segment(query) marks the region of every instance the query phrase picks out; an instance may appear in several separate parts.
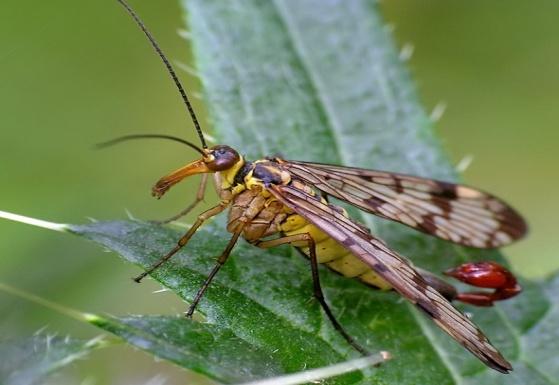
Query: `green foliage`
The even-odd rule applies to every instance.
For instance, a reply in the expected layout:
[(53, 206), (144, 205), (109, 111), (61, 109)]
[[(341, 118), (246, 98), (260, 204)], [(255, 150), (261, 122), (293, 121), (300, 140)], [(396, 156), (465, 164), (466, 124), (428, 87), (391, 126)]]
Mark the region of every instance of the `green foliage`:
[[(179, 318), (142, 316), (122, 318), (91, 318), (92, 323), (159, 357), (205, 374), (224, 383), (233, 383), (242, 379), (261, 378), (335, 363), (357, 354), (333, 331), (317, 304), (311, 298), (311, 283), (307, 262), (284, 247), (269, 251), (262, 251), (242, 242), (209, 289), (199, 307), (207, 322), (203, 324)], [(444, 334), (430, 328), (429, 320), (417, 319), (413, 309), (405, 304), (396, 294), (374, 291), (357, 282), (323, 271), (322, 278), (325, 292), (334, 312), (351, 334), (372, 351), (389, 350), (396, 358), (375, 371), (365, 374), (367, 381), (409, 383), (436, 381), (446, 384), (458, 382), (478, 384), (499, 382), (549, 384), (556, 375), (557, 346), (545, 342), (556, 337), (555, 324), (559, 315), (559, 305), (555, 295), (559, 281), (555, 279), (543, 286), (528, 282), (524, 283), (526, 290), (522, 296), (495, 309), (482, 309), (474, 313), (475, 320), (482, 325), (513, 362), (515, 370), (511, 375), (503, 376), (486, 368)], [(174, 230), (139, 222), (102, 222), (89, 225), (72, 226), (70, 230), (117, 252), (127, 260), (146, 268), (174, 244), (180, 233)], [(201, 283), (225, 244), (227, 237), (223, 223), (213, 223), (200, 230), (190, 244), (165, 266), (154, 273), (154, 278), (188, 301), (192, 298)], [(364, 379), (360, 374), (352, 373), (336, 379), (337, 384), (361, 383)]]
[(43, 334), (38, 334), (23, 340), (8, 340), (0, 341), (0, 383), (4, 385), (31, 385), (44, 383), (45, 377), (60, 368), (82, 358), (92, 350), (102, 346), (103, 342), (99, 339), (84, 341), (56, 336), (50, 336)]
[[(289, 248), (279, 248), (270, 252), (264, 252), (243, 242), (235, 250), (231, 259), (220, 272), (198, 307), (210, 324), (204, 327), (194, 326), (192, 321), (173, 318), (155, 328), (153, 321), (125, 320), (126, 327), (105, 327), (138, 346), (148, 350), (161, 357), (170, 359), (183, 366), (200, 371), (222, 382), (229, 383), (245, 379), (256, 378), (323, 366), (342, 361), (346, 352), (355, 354), (340, 338), (333, 337), (342, 348), (335, 350), (322, 334), (332, 335), (328, 321), (322, 317), (318, 304), (312, 301), (312, 288), (307, 262), (298, 257), (291, 259)], [(71, 230), (117, 252), (129, 261), (144, 267), (149, 266), (173, 245), (179, 236), (178, 231), (138, 222), (102, 222), (89, 225), (71, 227)], [(207, 226), (198, 232), (190, 244), (167, 264), (153, 274), (154, 278), (187, 300), (191, 300), (222, 250), (227, 240), (224, 224)], [(361, 376), (357, 374), (349, 374), (345, 383), (354, 383)], [(156, 342), (145, 343), (146, 337)], [(183, 338), (198, 334), (198, 338)], [(214, 337), (208, 346), (208, 336)]]
[(129, 343), (145, 350), (159, 357), (173, 362), (180, 366), (194, 370), (224, 383), (238, 383), (257, 378), (269, 377), (282, 372), (267, 352), (249, 343), (238, 337), (228, 328), (216, 325), (188, 320), (180, 316), (175, 317), (159, 316), (131, 316), (115, 318), (92, 318), (92, 323), (120, 337)]

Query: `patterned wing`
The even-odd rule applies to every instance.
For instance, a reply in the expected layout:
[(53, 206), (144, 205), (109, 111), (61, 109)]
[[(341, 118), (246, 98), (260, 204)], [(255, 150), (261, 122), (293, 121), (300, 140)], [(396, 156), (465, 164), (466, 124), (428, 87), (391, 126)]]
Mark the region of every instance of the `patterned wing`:
[(406, 260), (390, 249), (381, 241), (375, 238), (342, 214), (313, 196), (291, 185), (286, 186), (270, 185), (269, 190), (276, 198), (315, 225), (367, 264), (394, 287), (393, 288), (433, 319), (435, 323), (476, 356), (488, 366), (504, 373), (513, 370), (511, 366), (491, 344), (487, 338), (471, 321), (458, 311), (438, 292), (426, 283), (423, 279)]
[(501, 200), (489, 194), (466, 186), (406, 175), (363, 169), (294, 161), (277, 160), (282, 166), (293, 175), (327, 194), (347, 202), (363, 210), (379, 216), (399, 222), (424, 232), (455, 243), (478, 248), (493, 248), (508, 244), (522, 237), (527, 231), (526, 223), (516, 211)]

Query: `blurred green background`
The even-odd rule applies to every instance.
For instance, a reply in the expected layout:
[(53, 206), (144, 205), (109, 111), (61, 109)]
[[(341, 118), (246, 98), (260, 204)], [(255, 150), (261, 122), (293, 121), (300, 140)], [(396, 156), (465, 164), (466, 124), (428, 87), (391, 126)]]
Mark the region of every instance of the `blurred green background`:
[[(165, 173), (191, 159), (196, 154), (172, 143), (152, 141), (132, 143), (102, 151), (92, 151), (92, 144), (126, 133), (165, 133), (194, 138), (180, 100), (164, 69), (144, 38), (115, 1), (80, 2), (65, 0), (34, 2), (3, 0), (0, 6), (0, 198), (0, 209), (57, 222), (77, 223), (95, 219), (127, 218), (126, 209), (139, 218), (165, 218), (185, 206), (197, 182), (186, 182), (159, 202), (149, 195), (151, 184)], [(559, 213), (559, 130), (555, 127), (559, 117), (559, 23), (559, 3), (551, 1), (468, 2), (389, 0), (380, 5), (404, 54), (414, 51), (409, 63), (426, 109), (440, 111), (441, 102), (448, 106), (436, 128), (455, 163), (470, 155), (474, 161), (464, 174), (465, 182), (498, 194), (519, 209), (527, 217), (532, 229), (528, 239), (505, 249), (516, 271), (530, 277), (543, 277), (559, 267), (556, 217)], [(176, 313), (185, 306), (170, 293), (151, 293), (160, 288), (151, 281), (138, 286), (129, 279), (138, 270), (120, 261), (117, 257), (74, 237), (0, 220), (0, 280), (82, 310), (103, 313)], [(160, 383), (181, 383), (185, 372), (123, 346), (95, 352), (90, 359), (65, 370), (53, 383)], [(0, 292), (0, 332), (3, 337), (25, 336), (48, 324), (48, 331), (88, 338), (98, 334), (97, 330)], [(174, 62), (191, 62), (185, 42), (176, 32), (184, 27), (176, 0), (153, 1), (135, 0), (133, 4)], [(200, 89), (195, 78), (181, 71), (182, 78), (189, 91)], [(195, 100), (197, 111), (203, 111), (202, 101)]]

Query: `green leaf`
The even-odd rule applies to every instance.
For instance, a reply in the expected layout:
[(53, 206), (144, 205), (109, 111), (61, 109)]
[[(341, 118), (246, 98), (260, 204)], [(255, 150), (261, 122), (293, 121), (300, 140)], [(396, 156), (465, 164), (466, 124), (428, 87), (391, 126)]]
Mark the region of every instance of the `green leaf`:
[[(276, 374), (283, 372), (274, 356), (238, 337), (229, 329), (214, 324), (195, 322), (182, 317), (156, 316), (130, 316), (117, 318), (91, 317), (90, 322), (119, 336), (130, 343), (138, 347), (181, 366), (189, 368), (225, 383), (237, 383), (266, 378), (277, 378)], [(363, 368), (384, 361), (387, 357), (383, 354), (345, 362), (341, 365), (318, 369), (311, 377), (322, 379), (326, 376), (331, 377), (356, 370), (356, 366)], [(289, 377), (290, 383), (308, 383), (310, 373), (306, 371)], [(346, 380), (359, 378), (359, 375), (345, 376)]]
[(122, 338), (129, 343), (153, 354), (160, 358), (168, 360), (182, 367), (188, 368), (225, 383), (243, 382), (249, 379), (269, 377), (282, 372), (276, 362), (265, 352), (237, 337), (230, 329), (217, 325), (192, 321), (180, 316), (175, 317), (163, 316), (129, 316), (127, 317), (102, 317), (90, 319), (93, 324)]
[[(166, 319), (159, 327), (152, 318), (111, 319), (92, 322), (124, 338), (129, 342), (158, 356), (205, 374), (222, 382), (229, 383), (316, 368), (343, 361), (347, 354), (356, 355), (331, 329), (327, 320), (323, 318), (318, 304), (312, 301), (312, 288), (307, 262), (300, 257), (292, 258), (290, 249), (282, 247), (265, 253), (243, 242), (234, 250), (232, 258), (218, 274), (198, 308), (210, 324), (200, 326), (183, 318)], [(174, 230), (141, 222), (98, 222), (89, 225), (71, 226), (70, 231), (88, 238), (120, 254), (129, 261), (146, 268), (177, 242), (180, 233)], [(197, 233), (187, 247), (151, 276), (187, 300), (191, 300), (215, 262), (215, 258), (223, 249), (228, 237), (223, 223), (207, 225)], [(350, 373), (338, 378), (336, 383), (356, 384), (363, 376), (358, 373)], [(198, 335), (198, 338), (185, 338), (187, 334)], [(338, 345), (338, 349), (332, 348), (331, 343)]]
[[(167, 359), (225, 383), (271, 376), (339, 362), (356, 353), (333, 331), (317, 304), (311, 300), (311, 282), (306, 261), (283, 247), (269, 251), (262, 251), (242, 242), (217, 277), (199, 306), (208, 323), (202, 324), (180, 318), (143, 316), (119, 318), (90, 318), (92, 323), (161, 358)], [(426, 319), (420, 327), (412, 309), (402, 302), (396, 294), (371, 290), (358, 282), (323, 271), (322, 278), (326, 295), (335, 313), (349, 332), (373, 351), (389, 350), (396, 359), (365, 375), (368, 381), (410, 383), (422, 383), (434, 379), (443, 383), (464, 383), (481, 384), (502, 381), (521, 384), (527, 379), (536, 384), (550, 384), (557, 373), (554, 361), (559, 354), (559, 347), (545, 342), (556, 337), (555, 326), (559, 320), (558, 277), (545, 286), (529, 282), (524, 282), (525, 294), (494, 309), (482, 309), (474, 313), (475, 319), (489, 330), (497, 344), (505, 348), (515, 367), (513, 374), (504, 376), (486, 368), (443, 334), (430, 329)], [(141, 222), (99, 222), (89, 225), (71, 226), (70, 230), (117, 252), (127, 260), (146, 268), (175, 243), (181, 232)], [(191, 300), (225, 243), (228, 235), (224, 230), (224, 224), (220, 221), (210, 224), (198, 232), (189, 245), (166, 265), (154, 273), (154, 278), (187, 300)], [(333, 383), (350, 384), (363, 382), (362, 375), (354, 373), (337, 378)]]
[(42, 384), (47, 376), (53, 372), (79, 359), (83, 358), (94, 349), (103, 346), (102, 340), (98, 339), (87, 341), (78, 340), (71, 338), (38, 334), (28, 338), (19, 340), (6, 340), (0, 341), (0, 383), (4, 385), (23, 385)]

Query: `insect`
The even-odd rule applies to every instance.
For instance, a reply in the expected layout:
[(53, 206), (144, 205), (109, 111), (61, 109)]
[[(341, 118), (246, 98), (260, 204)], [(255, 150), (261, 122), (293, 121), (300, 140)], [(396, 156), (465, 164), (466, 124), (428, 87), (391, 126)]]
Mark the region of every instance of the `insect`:
[(451, 276), (478, 287), (493, 288), (494, 292), (458, 293), (453, 287), (430, 273), (417, 271), (406, 258), (399, 255), (362, 225), (349, 218), (345, 210), (329, 202), (329, 196), (346, 202), (362, 210), (406, 225), (429, 234), (457, 244), (480, 248), (497, 248), (525, 236), (527, 226), (520, 215), (500, 199), (471, 187), (407, 175), (357, 168), (288, 160), (277, 157), (254, 160), (245, 159), (239, 152), (227, 145), (207, 146), (198, 121), (186, 93), (169, 62), (152, 36), (132, 9), (122, 0), (117, 0), (128, 12), (142, 30), (163, 61), (181, 95), (201, 142), (201, 147), (180, 138), (164, 135), (129, 135), (107, 142), (103, 146), (139, 138), (161, 138), (180, 142), (200, 153), (200, 158), (161, 178), (152, 189), (153, 195), (159, 199), (173, 186), (189, 176), (204, 174), (196, 200), (180, 216), (192, 210), (203, 196), (209, 173), (213, 174), (219, 193), (220, 203), (199, 215), (193, 225), (178, 241), (176, 246), (134, 280), (139, 282), (167, 261), (188, 243), (199, 227), (208, 219), (228, 209), (227, 229), (232, 236), (213, 269), (195, 296), (186, 314), (191, 316), (212, 280), (229, 257), (231, 251), (240, 237), (261, 249), (286, 244), (294, 245), (310, 262), (315, 296), (334, 327), (357, 351), (368, 354), (342, 327), (332, 313), (322, 293), (317, 266), (323, 264), (345, 276), (359, 279), (366, 284), (382, 289), (393, 289), (429, 316), (442, 329), (491, 368), (506, 373), (512, 369), (510, 364), (470, 320), (452, 306), (449, 300), (457, 300), (481, 306), (490, 306), (493, 302), (514, 296), (521, 290), (512, 274), (496, 263), (486, 262), (465, 264), (446, 273)]

